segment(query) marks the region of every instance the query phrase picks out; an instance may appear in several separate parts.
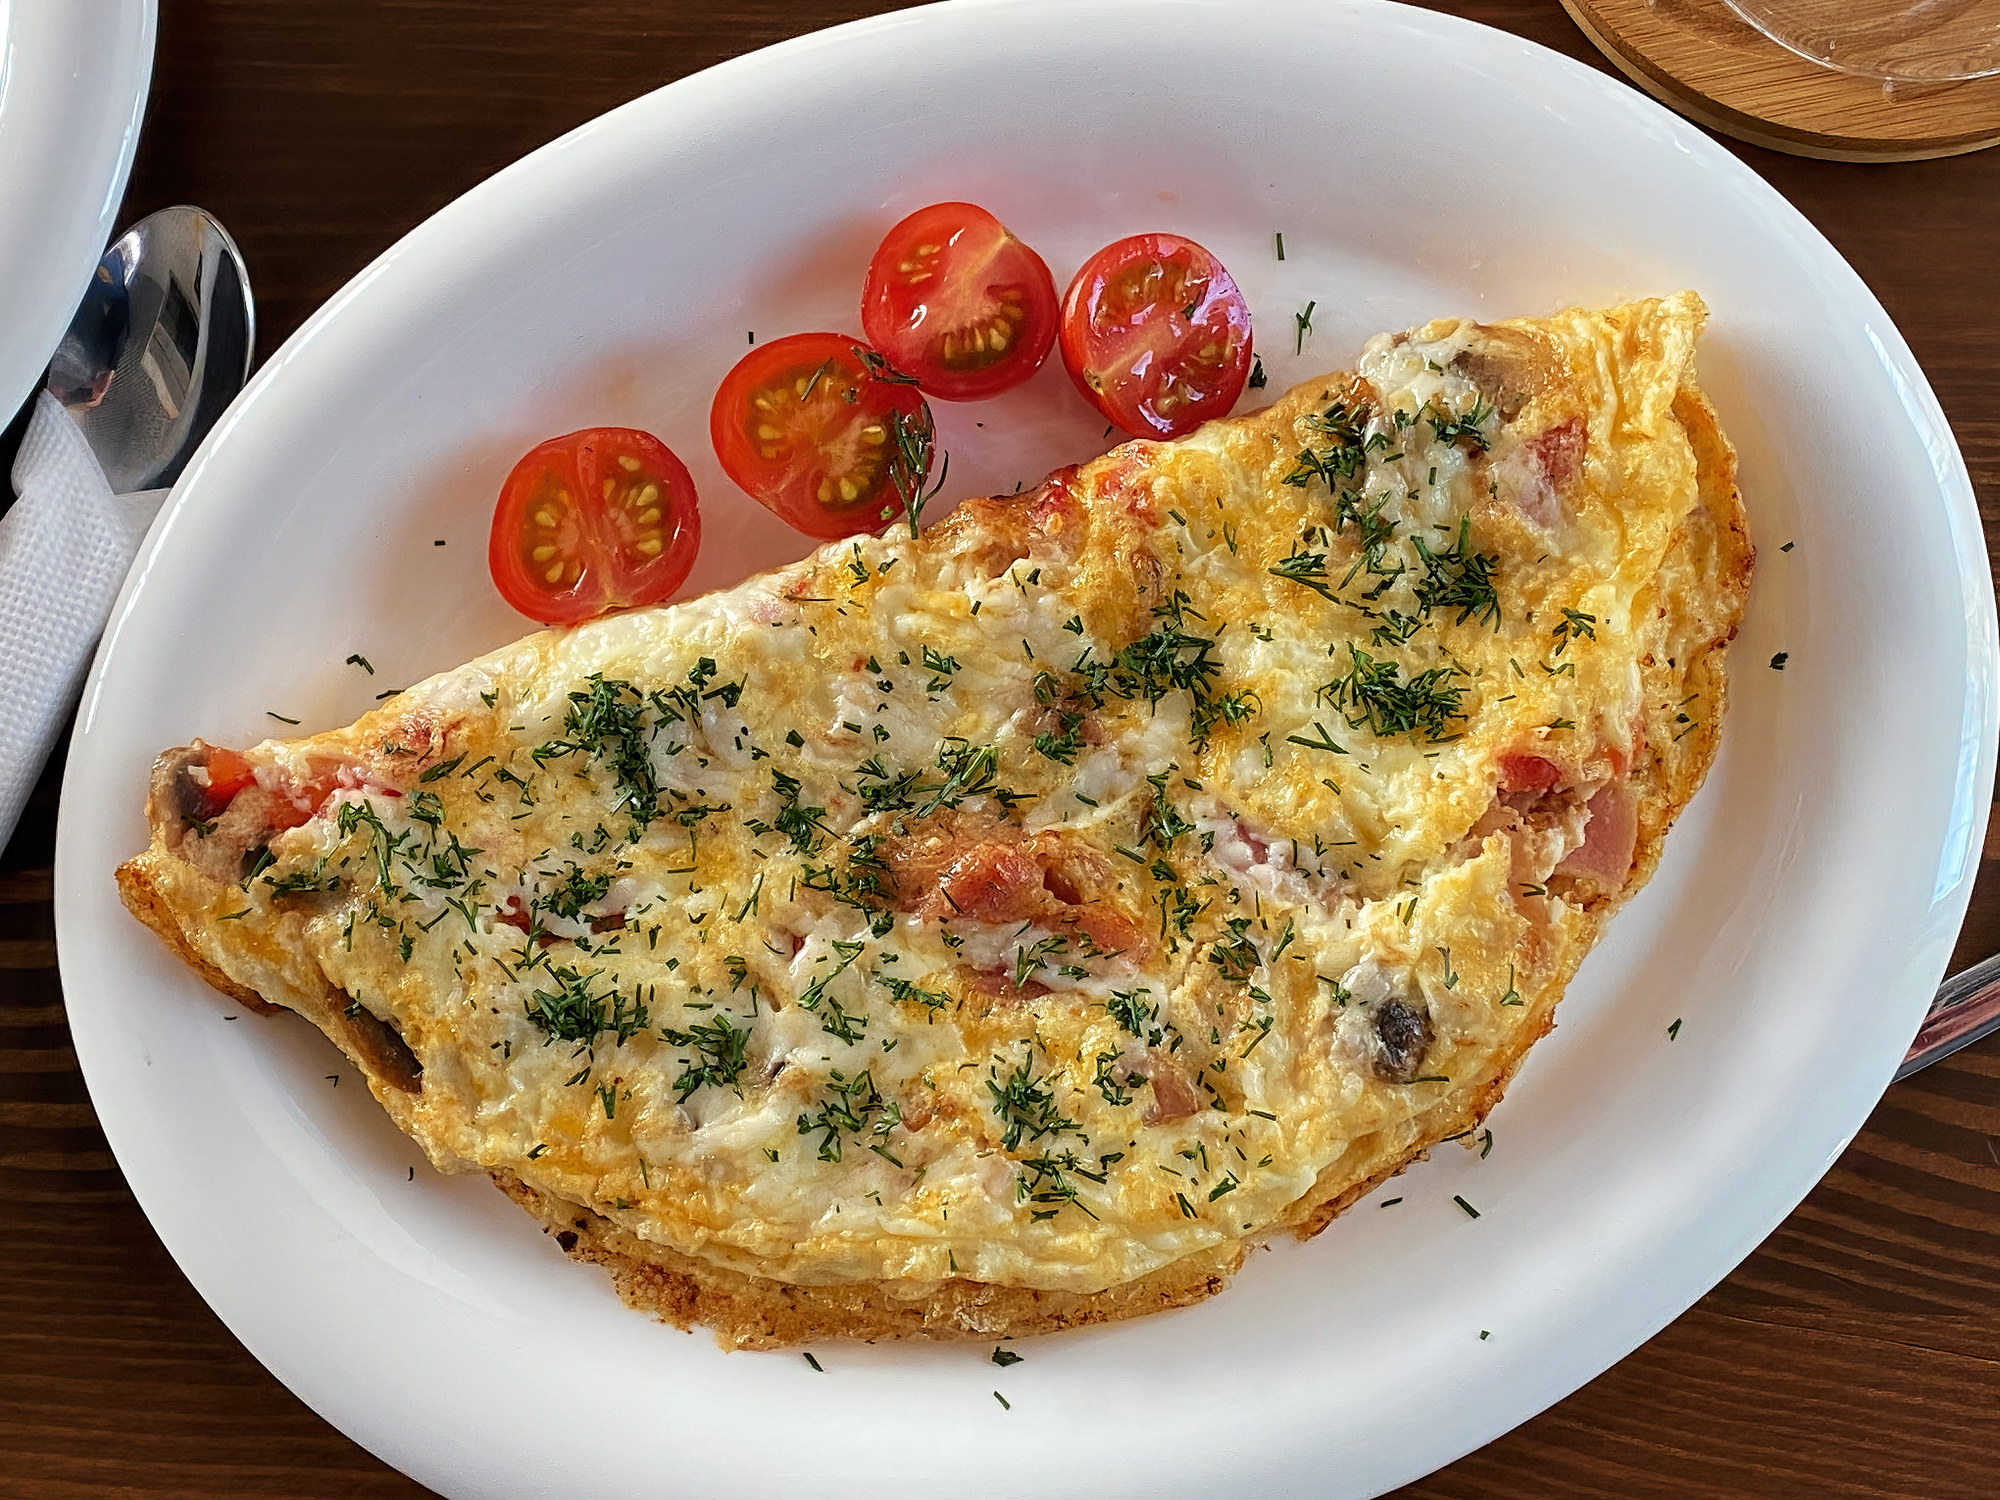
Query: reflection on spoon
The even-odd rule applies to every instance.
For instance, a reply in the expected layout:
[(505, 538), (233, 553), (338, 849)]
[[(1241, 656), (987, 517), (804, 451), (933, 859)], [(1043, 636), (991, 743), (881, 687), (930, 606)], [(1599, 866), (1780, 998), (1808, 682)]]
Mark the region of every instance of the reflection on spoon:
[(109, 248), (52, 361), (46, 385), (81, 427), (115, 494), (171, 485), (247, 377), (254, 345), (254, 310), (243, 260), (230, 236), (209, 213), (191, 206), (175, 206), (144, 217)]

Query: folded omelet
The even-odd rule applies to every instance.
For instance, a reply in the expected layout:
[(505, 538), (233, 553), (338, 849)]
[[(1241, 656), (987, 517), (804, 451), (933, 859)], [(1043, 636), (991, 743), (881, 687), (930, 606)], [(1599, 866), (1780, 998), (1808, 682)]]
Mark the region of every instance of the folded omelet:
[(742, 1347), (828, 1336), (1008, 1335), (1134, 1315), (1210, 1296), (1272, 1234), (1313, 1235), (1360, 1195), (1493, 1107), (1611, 912), (1640, 886), (1715, 752), (1724, 698), (1723, 649), (1737, 625), (1753, 564), (1729, 449), (1693, 377), (1704, 306), (1690, 295), (1488, 326), (1448, 319), (1370, 342), (1355, 373), (1306, 382), (1264, 412), (1208, 425), (1180, 443), (1131, 442), (1016, 497), (968, 501), (930, 530), (842, 542), (723, 593), (535, 635), (406, 691), (346, 729), (234, 753), (195, 743), (162, 756), (151, 778), (151, 847), (117, 871), (125, 902), (217, 987), (250, 1004), (295, 1010), (328, 1035), (441, 1170), (484, 1170), (635, 1305)]

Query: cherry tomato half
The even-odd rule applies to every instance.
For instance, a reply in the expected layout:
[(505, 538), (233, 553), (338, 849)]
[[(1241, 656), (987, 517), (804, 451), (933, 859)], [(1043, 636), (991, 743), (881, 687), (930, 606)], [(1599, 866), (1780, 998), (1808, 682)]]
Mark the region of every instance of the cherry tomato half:
[(722, 468), (737, 485), (799, 531), (825, 540), (876, 530), (905, 512), (897, 477), (920, 485), (930, 463), (930, 414), (916, 386), (894, 372), (867, 344), (846, 335), (808, 332), (754, 347), (722, 380), (711, 409), (711, 437)]
[(700, 523), (695, 487), (687, 469), (665, 445), (646, 432), (625, 428), (593, 428), (552, 439), (531, 450), (509, 473), (497, 501), (489, 543), (489, 568), (500, 593), (520, 613), (547, 624), (571, 624), (617, 609), (656, 602), (670, 595), (687, 577), (699, 547)]
[(1044, 261), (987, 211), (969, 203), (945, 202), (920, 209), (894, 226), (876, 251), (868, 269), (861, 304), (862, 325), (870, 342), (898, 369), (915, 376), (924, 391), (943, 400), (982, 400), (1026, 380), (1044, 362), (1055, 340), (1058, 309), (1055, 287)]
[(1250, 316), (1243, 296), (1218, 259), (1193, 241), (1168, 234), (1143, 234), (1113, 242), (1085, 261), (1064, 297), (1060, 338), (1064, 363), (1081, 391), (1111, 423), (1136, 436), (1161, 439), (1177, 437), (1229, 411), (1245, 386), (1252, 358)]

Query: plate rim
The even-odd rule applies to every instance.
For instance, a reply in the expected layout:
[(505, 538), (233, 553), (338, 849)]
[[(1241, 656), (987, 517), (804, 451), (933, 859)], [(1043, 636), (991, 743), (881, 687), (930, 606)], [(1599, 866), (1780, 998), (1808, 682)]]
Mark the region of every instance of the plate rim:
[[(1679, 144), (1733, 170), (1788, 227), (1797, 242), (1844, 282), (1857, 307), (1872, 312), (1884, 365), (1903, 388), (1904, 414), (1914, 431), (1931, 439), (1937, 490), (1948, 524), (1964, 602), (1969, 673), (1965, 701), (1968, 727), (1976, 702), (1990, 707), (2000, 686), (2000, 633), (1996, 633), (1992, 579), (1968, 471), (1942, 409), (1902, 335), (1865, 282), (1809, 219), (1749, 167), (1685, 121), (1635, 92), (1634, 96), (1668, 125)], [(794, 53), (875, 32), (918, 25), (937, 13), (1006, 8), (1064, 10), (1057, 0), (954, 0), (849, 22), (740, 55), (641, 95), (577, 127), (485, 179), (401, 237), (324, 303), (267, 363), (245, 395), (253, 393), (416, 241), (439, 238), (452, 223), (538, 169), (530, 165), (575, 145), (617, 115), (640, 111), (662, 94), (695, 82), (755, 69), (774, 54)], [(1968, 735), (1961, 747), (1957, 809), (1970, 789), (1969, 815), (1953, 824), (1969, 832), (1971, 852), (1980, 847), (1990, 805), (1991, 783), (2000, 719), (1984, 711), (1977, 736)], [(1409, 1472), (1408, 1478), (1433, 1471), (1511, 1429), (1617, 1363), (1698, 1301), (1699, 1295), (1678, 1309), (1664, 1314), (1640, 1336), (1601, 1360), (1593, 1353), (1581, 1378), (1561, 1377), (1565, 1390), (1521, 1413), (1493, 1417), (1456, 1451)], [(1585, 82), (1623, 88), (1623, 83), (1539, 43), (1462, 17), (1394, 5), (1396, 21), (1405, 26), (1483, 33)], [(251, 403), (245, 400), (219, 424), (164, 510), (117, 602), (107, 640), (112, 642), (170, 521), (208, 452)], [(74, 863), (63, 854), (82, 841), (75, 799), (64, 797), (60, 819), (55, 887), (59, 953), (64, 953), (66, 896)], [(1781, 1223), (1818, 1182), (1818, 1176), (1767, 1198), (1768, 1222), (1735, 1251), (1707, 1285), (1715, 1285)], [(1969, 853), (1955, 881), (1934, 894), (1932, 912), (1949, 911), (1953, 932), (1961, 924), (1978, 866)], [(1293, 0), (1284, 7), (1325, 26), (1338, 24), (1339, 13), (1389, 11), (1389, 0), (1342, 0), (1334, 6), (1312, 6)], [(1843, 1147), (1879, 1099), (1899, 1058), (1884, 1058), (1879, 1088), (1856, 1102)], [(109, 650), (94, 664), (85, 693), (85, 705), (95, 704)], [(315, 1401), (302, 1397), (333, 1425), (376, 1451)], [(1183, 9), (1213, 8), (1225, 0), (1166, 0)], [(1950, 957), (1948, 937), (1935, 957), (1934, 987)], [(93, 1066), (80, 1037), (77, 1056), (88, 1083)], [(81, 732), (71, 750), (70, 769), (77, 764), (87, 736)], [(1091, 0), (1096, 9), (1117, 9), (1133, 0)], [(151, 1220), (154, 1215), (136, 1181), (132, 1188)], [(178, 1265), (194, 1281), (177, 1248), (168, 1246)], [(234, 1335), (251, 1347), (232, 1319), (223, 1316)], [(66, 986), (72, 965), (65, 956), (62, 962)], [(1928, 973), (1931, 960), (1915, 966)]]

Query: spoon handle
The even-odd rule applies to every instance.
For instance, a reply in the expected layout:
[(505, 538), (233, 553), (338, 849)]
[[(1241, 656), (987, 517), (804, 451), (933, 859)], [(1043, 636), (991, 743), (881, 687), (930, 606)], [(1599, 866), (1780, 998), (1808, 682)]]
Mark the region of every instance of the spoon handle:
[(1940, 987), (1930, 1009), (1895, 1076), (1899, 1081), (2000, 1028), (2000, 954), (1949, 977)]

